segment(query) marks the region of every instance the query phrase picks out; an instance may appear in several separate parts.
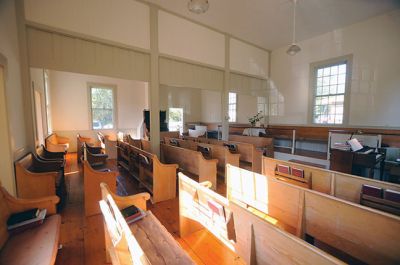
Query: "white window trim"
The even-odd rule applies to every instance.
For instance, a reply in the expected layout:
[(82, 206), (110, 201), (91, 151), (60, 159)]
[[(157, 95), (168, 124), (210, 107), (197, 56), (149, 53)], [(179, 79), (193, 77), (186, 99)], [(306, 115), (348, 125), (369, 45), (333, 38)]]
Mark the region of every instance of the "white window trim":
[[(315, 62), (310, 64), (309, 92), (309, 100), (308, 123), (309, 125), (325, 127), (340, 127), (347, 126), (349, 123), (350, 98), (350, 94), (352, 75), (352, 70), (353, 54), (337, 57), (322, 61)], [(327, 124), (315, 123), (313, 118), (314, 114), (314, 103), (316, 91), (316, 84), (317, 80), (316, 76), (317, 68), (325, 67), (342, 63), (347, 63), (346, 72), (346, 80), (344, 97), (343, 114), (343, 120), (342, 124)]]
[[(88, 82), (87, 85), (87, 91), (89, 118), (89, 130), (94, 130), (98, 131), (105, 130), (117, 130), (118, 128), (118, 118), (117, 111), (118, 113), (117, 96), (117, 86), (115, 85), (110, 84), (94, 83)], [(93, 122), (92, 107), (91, 88), (98, 88), (111, 89), (113, 93), (113, 129), (93, 129)]]

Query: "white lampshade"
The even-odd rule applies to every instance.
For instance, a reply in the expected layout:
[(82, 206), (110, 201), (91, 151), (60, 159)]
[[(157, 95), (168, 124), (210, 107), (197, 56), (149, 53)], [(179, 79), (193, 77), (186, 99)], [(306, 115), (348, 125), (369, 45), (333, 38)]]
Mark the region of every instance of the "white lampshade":
[(292, 56), (296, 54), (301, 51), (301, 49), (297, 44), (293, 43), (288, 49), (286, 52), (288, 52), (286, 53)]
[(188, 5), (189, 12), (190, 11), (194, 13), (199, 14), (205, 13), (208, 9), (209, 7), (209, 3), (208, 0), (189, 0)]

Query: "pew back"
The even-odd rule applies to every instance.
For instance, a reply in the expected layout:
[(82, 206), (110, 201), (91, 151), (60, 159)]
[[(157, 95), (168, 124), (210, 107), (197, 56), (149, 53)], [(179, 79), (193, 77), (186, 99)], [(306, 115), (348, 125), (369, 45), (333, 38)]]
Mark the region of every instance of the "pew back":
[(216, 188), (217, 182), (217, 160), (215, 159), (206, 160), (200, 152), (192, 150), (165, 144), (161, 144), (160, 147), (163, 160), (167, 163), (171, 163), (178, 164), (180, 169), (185, 172), (195, 175), (199, 177), (199, 182), (210, 181), (215, 189)]
[(230, 204), (235, 220), (236, 241), (235, 248), (236, 252), (245, 260), (247, 264), (336, 264), (344, 264), (343, 262), (294, 236), (284, 231), (255, 215), (246, 209), (231, 201)]
[(380, 181), (366, 178), (343, 173), (329, 170), (296, 163), (292, 162), (279, 160), (267, 157), (263, 157), (263, 166), (262, 175), (275, 176), (275, 170), (278, 165), (284, 165), (304, 170), (304, 175), (309, 175), (312, 179), (312, 184), (311, 189), (317, 191), (335, 196), (335, 197), (356, 203), (360, 203), (360, 197), (362, 185), (369, 185), (381, 188), (394, 190), (395, 191), (400, 191), (400, 185), (398, 184)]
[(400, 262), (400, 240), (400, 217), (389, 214), (336, 198), (332, 196), (286, 183), (278, 180), (273, 177), (261, 175), (228, 165), (227, 170), (227, 189), (228, 199), (236, 200), (259, 209), (285, 223), (296, 226), (296, 235), (303, 237), (307, 234), (328, 245), (344, 252), (366, 263), (379, 264), (394, 264)]
[(274, 149), (273, 138), (267, 137), (246, 136), (240, 135), (229, 135), (229, 141), (239, 142), (252, 144), (253, 145), (257, 148), (266, 150), (266, 155), (269, 157), (274, 157)]

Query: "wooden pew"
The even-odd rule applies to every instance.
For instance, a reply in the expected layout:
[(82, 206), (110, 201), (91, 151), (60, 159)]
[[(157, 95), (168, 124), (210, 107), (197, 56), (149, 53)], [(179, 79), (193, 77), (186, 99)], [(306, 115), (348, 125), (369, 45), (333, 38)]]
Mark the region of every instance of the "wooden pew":
[(65, 137), (58, 136), (56, 133), (53, 133), (45, 138), (45, 143), (47, 150), (48, 150), (52, 152), (67, 152), (69, 147), (69, 138)]
[(127, 143), (129, 143), (131, 145), (150, 153), (152, 152), (151, 148), (151, 144), (150, 141), (143, 139), (134, 139), (129, 135), (127, 135)]
[(116, 138), (111, 136), (112, 135), (104, 135), (100, 132), (97, 133), (98, 138), (101, 143), (101, 147), (105, 150), (105, 152), (108, 156), (109, 159), (117, 159), (117, 150), (116, 148), (117, 142)]
[(84, 198), (85, 212), (85, 216), (90, 216), (95, 215), (101, 213), (98, 202), (101, 200), (101, 196), (100, 183), (106, 183), (112, 192), (116, 193), (118, 172), (106, 170), (98, 171), (93, 169), (90, 165), (88, 161), (83, 161), (84, 190)]
[(142, 219), (132, 224), (128, 225), (122, 215), (120, 210), (130, 205), (134, 205), (146, 211), (146, 200), (150, 198), (149, 194), (145, 193), (124, 197), (120, 197), (111, 191), (105, 183), (101, 184), (102, 199), (100, 202), (100, 207), (104, 217), (104, 228), (106, 232), (106, 255), (108, 263), (125, 265), (136, 264), (177, 264), (178, 265), (195, 264), (186, 253), (150, 211), (146, 212), (146, 216)]
[(242, 257), (248, 265), (259, 264), (345, 264), (335, 258), (298, 238), (287, 233), (274, 225), (269, 223), (247, 210), (230, 201), (211, 190), (209, 182), (197, 183), (179, 172), (179, 192), (180, 236), (184, 237), (189, 234), (205, 228), (215, 235), (219, 240)]
[[(37, 264), (50, 265), (55, 263), (58, 249), (61, 221), (61, 216), (56, 214), (56, 205), (59, 201), (59, 198), (55, 196), (50, 196), (32, 199), (22, 199), (13, 197), (2, 187), (0, 182), (0, 264)], [(17, 233), (15, 232), (10, 233), (7, 228), (7, 221), (11, 214), (22, 212), (34, 208), (47, 209), (46, 218), (42, 224)]]
[(263, 151), (259, 150), (252, 144), (239, 142), (229, 141), (218, 140), (214, 139), (198, 138), (197, 142), (218, 145), (233, 145), (237, 150), (233, 152), (240, 154), (240, 167), (250, 170), (254, 172), (261, 173), (262, 167), (262, 161)]
[(92, 147), (85, 143), (83, 144), (84, 148), (84, 160), (87, 160), (92, 167), (97, 166), (95, 167), (100, 166), (100, 167), (105, 166), (107, 159), (108, 159), (108, 155), (104, 153), (104, 149), (101, 147)]
[(172, 199), (176, 197), (176, 171), (179, 165), (175, 164), (165, 164), (161, 163), (157, 156), (141, 149), (123, 142), (118, 142), (118, 151), (119, 149), (118, 163), (130, 173), (130, 175), (137, 179), (141, 185), (143, 185), (152, 195), (151, 199), (153, 203)]
[(162, 132), (160, 132), (160, 138), (161, 140), (165, 138), (164, 137), (176, 138), (180, 138), (180, 132), (178, 131), (167, 131), (169, 132), (164, 131)]
[(197, 178), (198, 177), (199, 182), (210, 181), (215, 189), (216, 188), (217, 182), (217, 165), (218, 161), (215, 159), (205, 159), (201, 153), (197, 151), (169, 145), (165, 144), (161, 144), (160, 147), (162, 160), (168, 163), (174, 163), (179, 165), (179, 169), (185, 173)]
[(230, 164), (235, 166), (239, 166), (240, 154), (236, 153), (231, 153), (227, 146), (216, 145), (204, 143), (196, 142), (190, 140), (186, 140), (174, 138), (165, 137), (164, 140), (165, 144), (174, 145), (177, 143), (179, 147), (185, 148), (196, 151), (201, 151), (202, 148), (208, 151), (208, 154), (203, 153), (203, 156), (207, 159), (218, 159), (217, 170), (217, 174), (220, 176), (225, 177), (225, 165)]
[(64, 170), (62, 161), (47, 162), (41, 161), (33, 154), (29, 153), (15, 163), (15, 167), (17, 190), (18, 197), (29, 199), (56, 195), (60, 197), (60, 206), (64, 204), (67, 194), (64, 176)]
[(363, 185), (368, 185), (385, 189), (388, 189), (396, 191), (400, 191), (400, 185), (392, 183), (375, 180), (329, 170), (291, 162), (274, 159), (266, 157), (263, 157), (263, 167), (262, 174), (269, 176), (276, 176), (276, 171), (277, 165), (284, 165), (304, 170), (304, 175), (311, 178), (311, 189), (317, 191), (334, 196), (347, 201), (359, 204), (360, 200), (361, 190)]
[(233, 135), (229, 135), (229, 141), (240, 142), (253, 144), (255, 147), (261, 150), (265, 151), (265, 155), (269, 157), (274, 157), (274, 147), (273, 138), (269, 137), (259, 137), (253, 136)]
[(395, 264), (400, 262), (400, 240), (400, 217), (385, 213), (328, 195), (281, 181), (273, 177), (261, 175), (228, 165), (227, 170), (228, 179), (227, 188), (228, 199), (241, 203), (244, 207), (251, 206), (295, 228), (295, 235), (301, 238), (312, 237), (315, 245), (350, 262), (355, 259), (365, 263), (376, 264)]

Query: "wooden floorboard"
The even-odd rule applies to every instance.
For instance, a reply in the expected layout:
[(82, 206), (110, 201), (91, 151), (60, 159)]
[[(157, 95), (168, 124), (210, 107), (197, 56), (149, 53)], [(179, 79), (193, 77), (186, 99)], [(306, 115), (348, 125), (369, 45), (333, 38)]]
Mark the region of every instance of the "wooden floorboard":
[[(97, 215), (86, 218), (84, 213), (83, 180), (81, 167), (76, 160), (76, 154), (72, 153), (67, 155), (67, 163), (65, 168), (66, 182), (69, 195), (65, 206), (61, 211), (62, 219), (60, 241), (63, 247), (58, 254), (56, 262), (57, 265), (77, 265), (84, 264), (90, 265), (105, 264), (104, 231), (102, 216)], [(188, 253), (197, 264), (244, 264), (244, 262), (232, 251), (224, 245), (210, 233), (205, 230), (202, 230), (184, 238), (179, 238), (179, 200), (177, 198), (152, 205), (149, 201), (148, 207), (172, 235), (186, 252)], [(134, 194), (145, 191), (144, 187), (140, 187), (137, 181), (128, 175), (126, 171), (120, 169), (120, 175), (117, 179), (118, 184), (117, 193), (122, 196)], [(225, 197), (226, 189), (223, 179), (218, 179), (217, 192)], [(106, 166), (112, 170), (119, 170), (115, 160), (109, 160)]]

